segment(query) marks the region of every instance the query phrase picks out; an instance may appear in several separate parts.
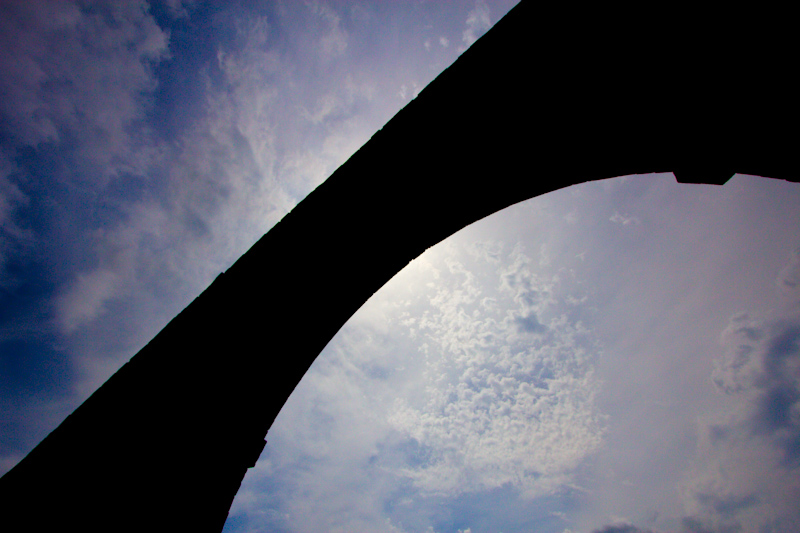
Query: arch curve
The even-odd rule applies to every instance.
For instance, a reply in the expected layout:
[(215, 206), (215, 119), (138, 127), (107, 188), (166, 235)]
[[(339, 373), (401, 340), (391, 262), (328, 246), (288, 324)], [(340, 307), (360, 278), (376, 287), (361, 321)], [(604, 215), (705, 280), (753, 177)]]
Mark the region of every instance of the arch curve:
[[(720, 183), (735, 172), (797, 181), (796, 135), (798, 87), (783, 64), (796, 64), (792, 46), (781, 47), (781, 33), (764, 32), (741, 43), (732, 42), (724, 32), (707, 27), (688, 28), (661, 12), (642, 13), (636, 26), (621, 23), (631, 14), (603, 12), (574, 14), (525, 0), (506, 16), (231, 267), (0, 481), (0, 497), (9, 531), (43, 506), (50, 508), (39, 529), (73, 523), (88, 531), (152, 529), (154, 522), (163, 530), (220, 531), (246, 469), (255, 463), (274, 418), (317, 355), (352, 314), (390, 278), (424, 250), (471, 223), (515, 203), (577, 183), (626, 175), (673, 171), (681, 181)], [(302, 321), (310, 301), (323, 302), (326, 313)], [(211, 470), (197, 471), (195, 464), (214, 456)]]

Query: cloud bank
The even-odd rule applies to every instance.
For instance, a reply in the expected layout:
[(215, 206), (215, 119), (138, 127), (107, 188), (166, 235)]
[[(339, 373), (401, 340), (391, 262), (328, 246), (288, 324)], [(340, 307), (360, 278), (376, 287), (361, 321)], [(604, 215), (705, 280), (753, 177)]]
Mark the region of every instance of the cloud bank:
[(700, 456), (696, 466), (696, 475), (685, 487), (684, 497), (689, 515), (683, 522), (688, 531), (793, 531), (800, 527), (800, 516), (796, 504), (800, 495), (800, 315), (795, 313), (763, 320), (752, 319), (748, 314), (741, 313), (732, 317), (721, 338), (724, 348), (723, 354), (715, 360), (713, 383), (720, 392), (729, 396), (734, 407), (727, 419), (701, 425)]

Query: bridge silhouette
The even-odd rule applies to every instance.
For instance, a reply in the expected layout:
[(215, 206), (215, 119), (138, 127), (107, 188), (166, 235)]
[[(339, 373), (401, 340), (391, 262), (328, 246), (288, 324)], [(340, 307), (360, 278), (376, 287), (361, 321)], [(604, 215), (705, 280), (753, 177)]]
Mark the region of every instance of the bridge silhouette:
[[(623, 7), (551, 6), (523, 0), (224, 273), (8, 473), (0, 479), (0, 530), (32, 530), (220, 532), (245, 472), (256, 463), (273, 420), (318, 354), (348, 319), (377, 290), (417, 255), (470, 223), (520, 201), (585, 181), (656, 172), (674, 172), (679, 182), (722, 184), (735, 173), (798, 181), (798, 87), (793, 74), (798, 62), (793, 35), (752, 12), (674, 12), (665, 4), (632, 11)], [(325, 302), (326, 312), (308, 317), (309, 302)]]

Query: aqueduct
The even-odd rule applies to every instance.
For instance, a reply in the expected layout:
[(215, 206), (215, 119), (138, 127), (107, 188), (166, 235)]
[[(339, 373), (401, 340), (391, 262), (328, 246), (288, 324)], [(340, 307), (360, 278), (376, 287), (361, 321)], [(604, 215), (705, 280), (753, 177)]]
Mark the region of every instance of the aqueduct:
[[(722, 183), (735, 172), (798, 181), (798, 157), (797, 48), (791, 36), (751, 13), (676, 13), (661, 5), (646, 9), (555, 7), (525, 0), (510, 12), (208, 288), (0, 481), (0, 523), (5, 530), (164, 531), (219, 532), (247, 468), (255, 463), (273, 420), (316, 356), (353, 313), (390, 278), (424, 250), (467, 225), (516, 202), (584, 181), (651, 172), (674, 172), (680, 181)], [(326, 302), (327, 314), (307, 317), (308, 301)]]

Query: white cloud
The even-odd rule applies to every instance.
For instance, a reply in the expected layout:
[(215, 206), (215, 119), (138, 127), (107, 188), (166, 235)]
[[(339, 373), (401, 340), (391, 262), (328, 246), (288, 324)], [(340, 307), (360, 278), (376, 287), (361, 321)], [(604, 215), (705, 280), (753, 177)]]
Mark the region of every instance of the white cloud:
[[(598, 401), (610, 417), (608, 438), (592, 473), (602, 482), (585, 482), (592, 492), (583, 515), (572, 530), (591, 531), (609, 523), (609, 511), (626, 517), (639, 527), (656, 531), (683, 531), (682, 517), (702, 518), (701, 508), (730, 507), (740, 498), (760, 490), (742, 478), (722, 478), (714, 468), (734, 469), (739, 464), (758, 465), (748, 469), (769, 483), (771, 469), (765, 466), (777, 457), (779, 448), (762, 447), (763, 453), (755, 453), (756, 439), (742, 444), (739, 457), (720, 460), (697, 451), (697, 417), (702, 417), (700, 435), (728, 434), (738, 439), (748, 434), (743, 428), (733, 433), (730, 425), (740, 426), (748, 409), (738, 403), (750, 392), (733, 392), (758, 380), (763, 358), (753, 358), (766, 337), (754, 345), (750, 356), (737, 362), (736, 347), (749, 343), (744, 328), (769, 322), (741, 316), (728, 324), (731, 310), (774, 306), (775, 276), (786, 264), (786, 250), (796, 245), (796, 237), (786, 230), (797, 211), (796, 189), (767, 180), (735, 179), (722, 188), (677, 185), (666, 176), (638, 176), (578, 187), (582, 194), (572, 196), (578, 204), (563, 208), (580, 214), (581, 223), (567, 226), (574, 237), (562, 238), (576, 252), (587, 252), (580, 269), (586, 273), (586, 287), (593, 298), (579, 308), (584, 312), (598, 304), (597, 333), (603, 341), (605, 355), (596, 368), (606, 384)], [(622, 218), (638, 217), (644, 222), (614, 229), (614, 224), (606, 222), (615, 211)], [(727, 327), (725, 353), (717, 359), (719, 334)], [(727, 483), (732, 488), (729, 493), (710, 491)], [(706, 476), (715, 481), (707, 486), (698, 481)], [(676, 487), (692, 488), (679, 497)], [(714, 378), (732, 394), (722, 393)], [(757, 506), (741, 513), (757, 513)], [(587, 223), (598, 229), (585, 230)]]
[(338, 14), (327, 4), (315, 1), (309, 4), (313, 13), (321, 18), (327, 26), (327, 30), (322, 36), (319, 43), (320, 49), (320, 54), (323, 60), (331, 60), (341, 56), (345, 53), (348, 43), (348, 33), (341, 26), (341, 20)]
[[(170, 219), (163, 205), (154, 202), (126, 205), (126, 223), (107, 229), (97, 229), (92, 234), (92, 252), (95, 265), (75, 274), (71, 281), (61, 288), (54, 301), (57, 319), (62, 332), (69, 334), (104, 317), (104, 312), (110, 301), (132, 301), (131, 295), (141, 298), (147, 294), (160, 293), (165, 300), (176, 295), (176, 287), (168, 287), (174, 280), (176, 263), (183, 250), (174, 243), (186, 235), (176, 235), (181, 226)], [(162, 253), (158, 259), (162, 264), (154, 264), (156, 250)], [(121, 318), (115, 316), (109, 316), (112, 322)], [(179, 304), (185, 304), (189, 294)], [(161, 247), (173, 247), (168, 251)]]
[[(391, 348), (385, 344), (386, 336), (372, 328), (370, 317), (361, 312), (353, 323), (340, 332), (317, 360), (282, 410), (268, 436), (269, 444), (264, 457), (246, 478), (232, 509), (231, 514), (247, 512), (254, 527), (300, 531), (355, 531), (396, 532), (404, 530), (385, 516), (385, 503), (397, 487), (390, 474), (375, 460), (391, 431), (385, 417), (387, 399), (393, 392), (386, 385), (393, 382), (391, 366), (385, 361)], [(273, 493), (277, 484), (279, 492)]]
[(444, 36), (440, 36), (439, 39), (439, 43), (443, 48), (447, 48), (449, 45), (449, 40)]
[(66, 333), (71, 333), (80, 326), (98, 317), (103, 310), (103, 305), (117, 293), (118, 279), (114, 273), (108, 270), (102, 269), (78, 275), (72, 287), (58, 299), (57, 311), (62, 330)]
[[(711, 359), (702, 357), (718, 336), (709, 333), (708, 322), (718, 331), (719, 304), (696, 287), (708, 283), (715, 295), (723, 284), (707, 278), (687, 285), (676, 269), (695, 279), (703, 269), (694, 262), (710, 253), (714, 263), (740, 263), (705, 247), (699, 257), (694, 242), (707, 243), (706, 234), (681, 225), (687, 220), (705, 220), (696, 212), (681, 210), (694, 191), (678, 187), (670, 177), (616, 185), (595, 184), (538, 200), (542, 210), (527, 206), (487, 224), (509, 230), (511, 220), (525, 231), (525, 251), (496, 244), (475, 228), (470, 229), (482, 238), (455, 237), (455, 242), (435, 247), (413, 263), (358, 313), (358, 321), (333, 342), (339, 360), (326, 366), (325, 394), (313, 397), (314, 415), (295, 416), (299, 438), (290, 444), (312, 459), (295, 463), (313, 489), (296, 489), (291, 498), (336, 499), (337, 482), (338, 470), (324, 468), (322, 477), (312, 469), (357, 448), (347, 467), (364, 482), (357, 489), (375, 494), (368, 514), (381, 524), (380, 503), (418, 510), (426, 500), (446, 506), (496, 486), (514, 487), (529, 496), (548, 494), (565, 485), (578, 486), (591, 517), (580, 523), (573, 509), (566, 513), (575, 531), (674, 531), (753, 524), (772, 511), (787, 516), (788, 502), (772, 497), (781, 491), (795, 495), (791, 483), (796, 474), (781, 464), (786, 442), (779, 434), (752, 436), (756, 400), (733, 408), (735, 418), (713, 418), (723, 411), (709, 409)], [(605, 299), (611, 299), (598, 310), (622, 338), (597, 366), (607, 382), (609, 418), (607, 423), (595, 408), (594, 333), (578, 323)], [(634, 253), (606, 221), (613, 211), (659, 217), (663, 234), (648, 233), (645, 244), (655, 254)], [(357, 416), (372, 417), (357, 435), (370, 445), (331, 444), (337, 421)], [(758, 397), (758, 373), (744, 368), (727, 382), (751, 388), (730, 397)], [(714, 412), (701, 427), (701, 444), (691, 470), (685, 471), (696, 450), (692, 431), (699, 412)], [(748, 317), (738, 317), (725, 335), (747, 340)], [(300, 529), (327, 528), (322, 511)], [(772, 292), (778, 267), (771, 261), (766, 288)], [(674, 235), (689, 235), (689, 242), (675, 254)], [(534, 317), (546, 329), (526, 328), (519, 321)], [(564, 214), (580, 212), (582, 224), (570, 224)], [(592, 454), (599, 448), (618, 458), (612, 461)], [(336, 391), (346, 391), (350, 403), (337, 403)], [(675, 488), (684, 475), (683, 501)], [(572, 258), (587, 249), (585, 264)], [(673, 205), (672, 211), (656, 211), (653, 206)], [(777, 335), (765, 334), (758, 343), (768, 343)], [(325, 508), (336, 515), (342, 502)], [(362, 477), (359, 467), (370, 472), (371, 482)], [(735, 470), (740, 464), (755, 465), (747, 471)], [(563, 267), (567, 258), (579, 273)], [(413, 527), (393, 521), (410, 531), (426, 529)], [(763, 356), (754, 369), (766, 368)], [(716, 221), (719, 212), (704, 215)], [(305, 514), (314, 512), (297, 503)], [(627, 281), (631, 290), (619, 289)], [(731, 365), (719, 364), (724, 373)]]
[(491, 27), (490, 13), (487, 5), (481, 0), (476, 0), (475, 8), (468, 13), (467, 20), (467, 27), (463, 32), (462, 39), (467, 47), (472, 44)]
[(796, 503), (800, 498), (800, 316), (794, 315), (777, 319), (755, 320), (742, 312), (732, 318), (722, 334), (723, 354), (716, 359), (713, 376), (714, 384), (730, 398), (732, 409), (727, 418), (705, 421), (699, 425), (698, 455), (683, 487), (683, 494), (687, 517), (683, 523), (689, 531), (767, 531), (786, 532), (799, 530), (800, 518)]
[(756, 350), (765, 336), (761, 323), (754, 321), (745, 313), (739, 313), (731, 318), (730, 322), (721, 335), (721, 340), (726, 346), (722, 356), (715, 359), (715, 367), (712, 376), (715, 386), (720, 390), (727, 393), (734, 393), (751, 388), (763, 370), (761, 366), (764, 360)]
[(410, 98), (416, 98), (421, 90), (420, 86), (415, 82), (411, 82), (410, 86), (406, 84), (402, 84), (398, 92), (398, 96), (403, 100)]
[(472, 256), (479, 259), (496, 265), (500, 265), (504, 244), (501, 242), (481, 241), (477, 241), (467, 248), (467, 252)]
[[(365, 306), (323, 354), (308, 375), (324, 375), (324, 383), (312, 382), (322, 393), (303, 392), (308, 403), (303, 414), (290, 410), (271, 432), (296, 433), (285, 441), (302, 458), (287, 462), (303, 472), (304, 487), (293, 485), (290, 499), (333, 501), (318, 513), (298, 501), (293, 508), (311, 516), (300, 530), (327, 529), (325, 513), (336, 515), (347, 506), (336, 492), (370, 493), (368, 511), (358, 508), (376, 524), (401, 507), (417, 511), (431, 501), (445, 507), (469, 497), (481, 497), (494, 487), (512, 487), (528, 496), (551, 494), (566, 485), (580, 491), (587, 518), (580, 523), (573, 508), (566, 513), (573, 531), (593, 531), (609, 523), (619, 531), (681, 531), (681, 517), (687, 517), (685, 528), (711, 526), (712, 514), (739, 508), (735, 523), (750, 524), (741, 517), (764, 507), (770, 493), (753, 506), (747, 496), (756, 490), (745, 474), (720, 474), (739, 464), (760, 464), (751, 475), (770, 483), (770, 465), (780, 465), (782, 449), (778, 437), (749, 437), (742, 417), (735, 433), (732, 420), (711, 418), (704, 439), (724, 448), (741, 438), (750, 442), (725, 455), (709, 447), (708, 460), (698, 458), (691, 472), (685, 470), (695, 451), (693, 432), (699, 412), (706, 413), (712, 396), (708, 342), (715, 343), (721, 305), (707, 295), (731, 284), (698, 277), (708, 253), (713, 264), (740, 263), (704, 246), (698, 256), (695, 243), (720, 242), (683, 225), (686, 220), (706, 220), (685, 207), (694, 190), (678, 187), (670, 176), (635, 180), (612, 187), (597, 183), (552, 195), (484, 223), (427, 252), (397, 276)], [(616, 232), (606, 220), (615, 210), (620, 213), (649, 213), (663, 233), (648, 232), (646, 242), (623, 240), (629, 232)], [(596, 408), (595, 337), (579, 320), (604, 321), (603, 340), (621, 338), (596, 365), (606, 382), (603, 403), (610, 415), (606, 421)], [(325, 465), (346, 455), (348, 471), (360, 479), (355, 490), (337, 484), (344, 471)], [(503, 239), (513, 244), (524, 233), (525, 248), (502, 246), (484, 233), (486, 227), (503, 229)], [(727, 381), (748, 386), (758, 380), (745, 372)], [(773, 479), (789, 489), (792, 474), (785, 469)], [(330, 437), (356, 433), (365, 446)], [(771, 261), (766, 288), (773, 292), (776, 268)], [(581, 224), (570, 224), (565, 213), (580, 213)], [(392, 514), (393, 524), (411, 531), (426, 529), (398, 522)], [(370, 421), (354, 429), (351, 419), (368, 416)], [(675, 484), (687, 474), (682, 501)], [(674, 246), (675, 235), (689, 235), (689, 242)], [(729, 428), (727, 440), (719, 440), (719, 429)], [(675, 272), (686, 273), (695, 283), (688, 284)], [(278, 427), (293, 419), (291, 431)], [(627, 517), (624, 522), (614, 521), (611, 514)], [(704, 215), (718, 221), (718, 211)], [(585, 263), (574, 257), (586, 251)], [(728, 478), (733, 489), (721, 490)], [(348, 420), (339, 430), (335, 420)]]
[(144, 95), (156, 87), (150, 66), (167, 56), (167, 36), (149, 15), (144, 2), (117, 2), (104, 4), (92, 13), (71, 2), (4, 2), (0, 19), (0, 46), (4, 51), (0, 63), (4, 75), (0, 81), (0, 112), (8, 125), (12, 139), (19, 145), (37, 146), (41, 143), (58, 143), (77, 145), (77, 156), (107, 176), (120, 171), (143, 168), (147, 155), (131, 149), (137, 141), (130, 133), (131, 124), (144, 118), (145, 104)]
[(789, 262), (780, 273), (777, 280), (777, 285), (780, 290), (794, 299), (800, 299), (800, 247), (791, 252)]
[(453, 258), (446, 261), (450, 275), (437, 289), (419, 323), (419, 330), (428, 340), (420, 348), (425, 356), (424, 395), (398, 401), (389, 421), (426, 450), (426, 461), (402, 470), (422, 491), (450, 495), (494, 488), (510, 483), (531, 496), (552, 492), (569, 482), (575, 469), (596, 450), (602, 440), (603, 423), (593, 404), (598, 384), (592, 372), (591, 334), (579, 323), (573, 323), (560, 314), (547, 319), (544, 337), (532, 337), (517, 327), (518, 320), (535, 310), (546, 317), (554, 301), (551, 283), (532, 273), (531, 261), (516, 247), (495, 279), (500, 282), (502, 303), (495, 312), (479, 304), (488, 284), (477, 282), (474, 274)]
[[(435, 498), (509, 486), (529, 498), (558, 491), (574, 482), (573, 472), (601, 444), (604, 420), (594, 407), (594, 396), (599, 385), (592, 372), (595, 348), (590, 331), (561, 313), (568, 305), (559, 285), (539, 270), (519, 247), (506, 251), (497, 243), (472, 241), (468, 243), (442, 243), (413, 261), (360, 309), (317, 359), (270, 429), (268, 450), (257, 468), (265, 468), (265, 475), (247, 475), (235, 513), (248, 511), (248, 517), (270, 515), (259, 527), (311, 531), (340, 529), (366, 531), (423, 531), (435, 521), (441, 500)], [(535, 307), (548, 332), (534, 336), (519, 329), (514, 321)], [(280, 496), (269, 491), (276, 485), (281, 487)]]
[(625, 226), (630, 224), (637, 225), (641, 223), (637, 217), (633, 216), (620, 214), (618, 211), (615, 211), (613, 215), (608, 219), (613, 222)]
[(575, 224), (579, 221), (579, 217), (577, 213), (573, 211), (571, 211), (565, 215), (564, 219), (567, 223), (571, 225)]

